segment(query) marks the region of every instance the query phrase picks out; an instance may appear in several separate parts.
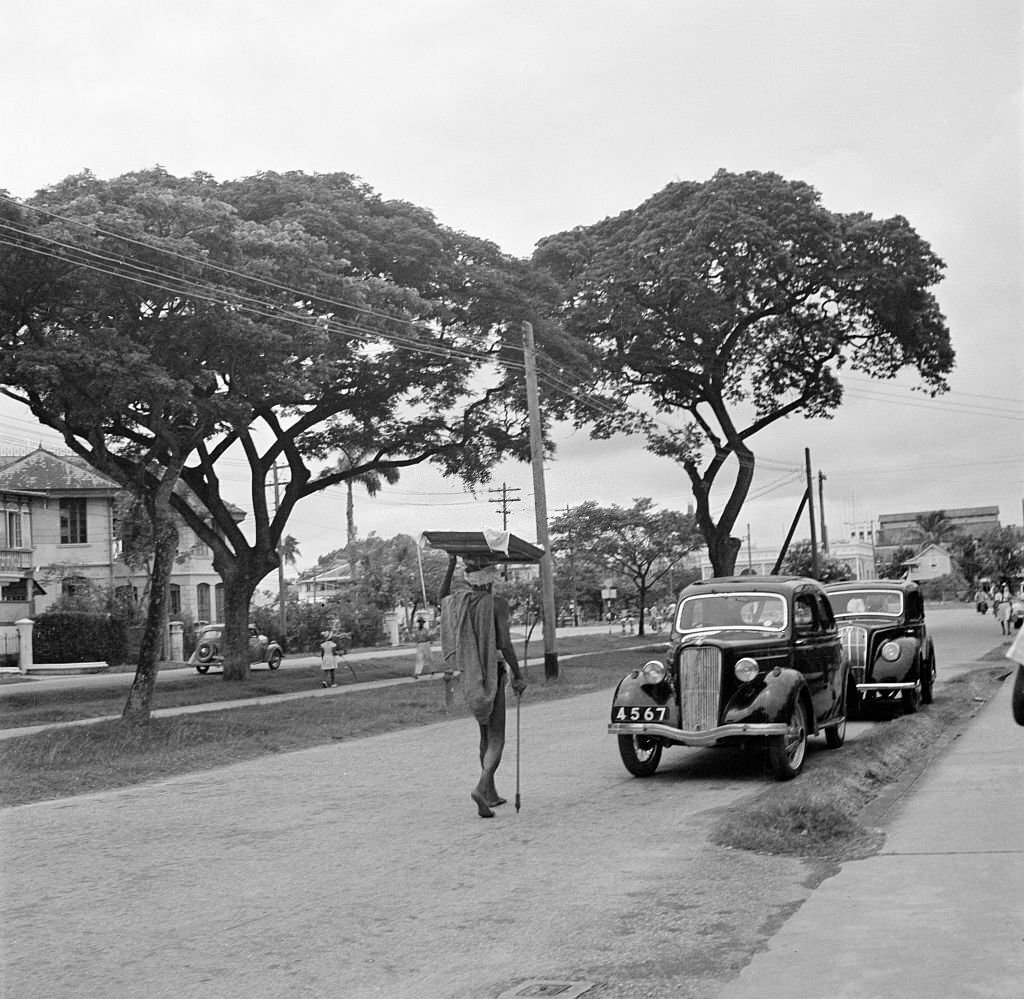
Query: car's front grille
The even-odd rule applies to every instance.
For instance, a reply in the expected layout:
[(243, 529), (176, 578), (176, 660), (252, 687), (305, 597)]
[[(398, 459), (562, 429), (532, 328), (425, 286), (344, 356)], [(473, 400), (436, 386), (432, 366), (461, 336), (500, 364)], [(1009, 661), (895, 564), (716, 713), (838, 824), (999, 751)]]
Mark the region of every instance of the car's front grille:
[(866, 667), (867, 649), (867, 631), (864, 627), (848, 625), (843, 625), (838, 630), (843, 651), (851, 669), (862, 670)]
[(718, 720), (721, 683), (721, 651), (713, 647), (691, 647), (682, 649), (679, 667), (679, 692), (681, 711), (681, 728), (685, 731), (705, 731), (717, 726)]

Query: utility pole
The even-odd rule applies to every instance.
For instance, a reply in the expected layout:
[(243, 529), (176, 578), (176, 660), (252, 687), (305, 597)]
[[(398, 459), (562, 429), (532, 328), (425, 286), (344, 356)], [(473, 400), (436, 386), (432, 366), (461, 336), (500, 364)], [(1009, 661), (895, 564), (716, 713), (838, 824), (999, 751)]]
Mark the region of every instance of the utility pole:
[[(281, 633), (281, 641), (285, 642), (287, 638), (284, 562), (280, 546), (278, 550), (279, 614), (279, 621)], [(275, 461), (273, 468), (274, 506), (275, 517), (279, 507), (279, 488), (278, 467)]]
[(819, 511), (821, 531), (822, 550), (827, 556), (829, 553), (829, 545), (825, 515), (823, 496), (823, 483), (827, 478), (819, 469), (818, 477)]
[(806, 496), (807, 496), (811, 539), (812, 569), (812, 574), (815, 579), (819, 578), (820, 572), (817, 542), (815, 517), (813, 493), (813, 480), (811, 468), (810, 448), (805, 448)]
[[(573, 599), (573, 620), (574, 626), (579, 626), (579, 616), (578, 597), (575, 573), (575, 567), (574, 563), (575, 555), (575, 536), (570, 526), (569, 535), (569, 568), (570, 582)], [(571, 510), (570, 506), (567, 504), (565, 511), (566, 518), (570, 518)]]
[(537, 538), (538, 544), (545, 550), (540, 562), (540, 572), (542, 596), (542, 620), (544, 645), (545, 679), (557, 679), (559, 674), (556, 646), (553, 570), (549, 538), (543, 464), (544, 455), (538, 393), (535, 350), (532, 323), (523, 322), (524, 369), (529, 415), (531, 464), (533, 476)]
[(519, 488), (509, 487), (503, 482), (500, 489), (489, 489), (488, 492), (494, 494), (500, 494), (501, 499), (489, 499), (488, 502), (494, 504), (500, 504), (503, 523), (503, 531), (508, 531), (509, 503), (523, 501), (518, 497), (511, 497), (509, 493), (517, 493), (521, 491)]

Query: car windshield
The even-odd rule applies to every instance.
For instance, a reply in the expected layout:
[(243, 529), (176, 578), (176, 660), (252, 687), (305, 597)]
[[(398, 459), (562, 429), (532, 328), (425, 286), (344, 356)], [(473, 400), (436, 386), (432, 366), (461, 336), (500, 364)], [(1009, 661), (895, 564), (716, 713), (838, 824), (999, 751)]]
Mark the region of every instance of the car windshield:
[(681, 632), (712, 629), (737, 628), (777, 631), (783, 630), (787, 624), (786, 603), (781, 595), (761, 593), (718, 593), (687, 596), (681, 601), (676, 615), (676, 630)]
[(898, 591), (866, 590), (846, 591), (838, 593), (831, 593), (829, 597), (836, 617), (857, 616), (866, 614), (899, 617), (903, 611), (903, 594)]

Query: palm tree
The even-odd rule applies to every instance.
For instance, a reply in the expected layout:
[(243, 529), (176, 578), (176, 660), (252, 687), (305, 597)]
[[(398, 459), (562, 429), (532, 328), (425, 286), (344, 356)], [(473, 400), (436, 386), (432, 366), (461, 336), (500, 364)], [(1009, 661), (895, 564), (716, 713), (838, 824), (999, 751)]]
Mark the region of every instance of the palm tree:
[[(363, 486), (370, 497), (376, 496), (380, 491), (384, 483), (395, 484), (400, 478), (399, 469), (387, 468), (364, 472), (345, 480), (347, 494), (346, 509), (347, 544), (350, 548), (357, 536), (357, 530), (354, 519), (353, 485), (357, 482)], [(357, 467), (371, 454), (368, 450), (351, 451), (343, 449), (336, 463), (336, 470), (343, 471)]]
[(281, 540), (279, 547), (279, 554), (281, 559), (284, 564), (294, 567), (300, 554), (299, 546), (297, 541), (292, 535), (286, 535)]
[(943, 544), (959, 534), (959, 527), (948, 519), (944, 510), (937, 510), (919, 515), (916, 519), (915, 528), (920, 540), (920, 549), (930, 544)]

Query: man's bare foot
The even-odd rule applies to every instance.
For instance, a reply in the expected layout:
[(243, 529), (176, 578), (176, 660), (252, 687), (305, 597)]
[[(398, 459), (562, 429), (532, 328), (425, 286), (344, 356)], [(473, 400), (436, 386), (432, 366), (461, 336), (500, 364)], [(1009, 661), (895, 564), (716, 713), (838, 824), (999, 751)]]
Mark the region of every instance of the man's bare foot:
[(478, 790), (474, 789), (471, 793), (471, 798), (476, 804), (478, 809), (478, 813), (481, 818), (489, 818), (494, 817), (494, 813), (483, 796)]

